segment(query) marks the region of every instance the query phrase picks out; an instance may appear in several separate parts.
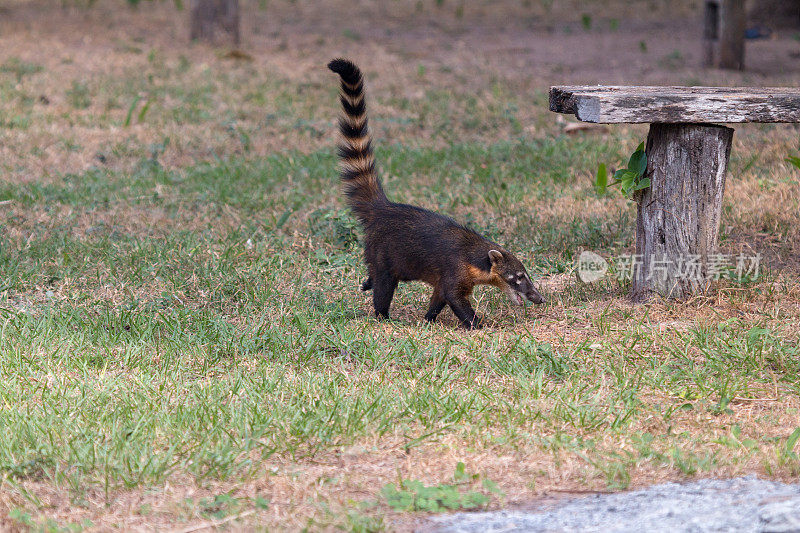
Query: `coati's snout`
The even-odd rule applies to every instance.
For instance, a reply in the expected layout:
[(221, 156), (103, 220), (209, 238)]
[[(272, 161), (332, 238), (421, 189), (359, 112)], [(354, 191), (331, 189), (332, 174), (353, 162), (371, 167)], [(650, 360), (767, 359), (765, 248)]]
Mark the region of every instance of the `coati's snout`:
[(533, 287), (533, 290), (525, 294), (527, 299), (535, 304), (542, 304), (546, 302), (542, 295)]
[(489, 250), (489, 258), (491, 262), (491, 269), (502, 282), (501, 287), (512, 302), (517, 305), (524, 305), (524, 298), (536, 304), (544, 304), (545, 300), (532, 283), (526, 270), (520, 261), (509, 252), (503, 253), (497, 250)]

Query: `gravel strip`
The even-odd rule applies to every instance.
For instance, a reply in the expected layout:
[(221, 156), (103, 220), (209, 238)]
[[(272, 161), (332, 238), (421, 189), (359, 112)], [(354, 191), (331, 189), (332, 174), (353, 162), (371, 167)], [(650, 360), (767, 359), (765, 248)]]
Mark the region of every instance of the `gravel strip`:
[(727, 480), (704, 480), (687, 484), (667, 483), (636, 491), (571, 499), (550, 510), (539, 512), (505, 511), (474, 513), (462, 513), (432, 518), (429, 531), (456, 533), (491, 532), (667, 532), (733, 532), (800, 533), (800, 484), (786, 484), (762, 480), (751, 476)]

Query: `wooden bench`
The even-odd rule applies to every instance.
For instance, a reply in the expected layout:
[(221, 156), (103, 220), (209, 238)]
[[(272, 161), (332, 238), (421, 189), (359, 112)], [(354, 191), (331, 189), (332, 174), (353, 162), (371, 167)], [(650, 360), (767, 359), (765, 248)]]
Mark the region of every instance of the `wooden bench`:
[[(712, 257), (716, 251), (725, 179), (734, 129), (713, 123), (778, 122), (800, 122), (800, 89), (777, 88), (567, 86), (557, 86), (550, 89), (550, 111), (575, 115), (581, 121), (597, 123), (651, 123), (646, 145), (647, 165), (644, 177), (650, 178), (650, 187), (634, 194), (638, 205), (636, 233), (636, 258), (640, 261), (633, 273), (632, 297), (636, 301), (646, 301), (653, 293), (672, 298), (684, 298), (703, 293), (709, 288)], [(700, 276), (686, 276), (679, 269), (691, 257), (698, 265)]]

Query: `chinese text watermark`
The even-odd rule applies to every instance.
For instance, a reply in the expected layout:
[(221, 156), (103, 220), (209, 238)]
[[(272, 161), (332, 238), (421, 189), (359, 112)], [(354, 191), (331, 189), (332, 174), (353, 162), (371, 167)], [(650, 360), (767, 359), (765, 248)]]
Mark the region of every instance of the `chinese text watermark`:
[(583, 251), (577, 259), (577, 274), (579, 279), (585, 283), (591, 283), (599, 280), (608, 274), (620, 281), (631, 281), (634, 277), (643, 276), (648, 280), (662, 278), (681, 279), (702, 282), (711, 280), (728, 279), (740, 282), (756, 280), (759, 276), (762, 257), (760, 253), (754, 255), (736, 254), (710, 254), (704, 266), (701, 255), (688, 255), (671, 258), (664, 256), (655, 256), (644, 262), (644, 256), (627, 254), (605, 259), (592, 251)]

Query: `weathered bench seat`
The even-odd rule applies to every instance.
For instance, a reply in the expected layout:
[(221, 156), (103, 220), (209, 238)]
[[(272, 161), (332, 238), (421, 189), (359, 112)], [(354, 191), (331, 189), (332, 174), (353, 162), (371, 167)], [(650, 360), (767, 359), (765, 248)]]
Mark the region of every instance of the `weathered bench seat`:
[[(581, 121), (599, 123), (651, 123), (646, 146), (647, 166), (644, 176), (650, 179), (650, 187), (636, 193), (637, 204), (636, 257), (639, 263), (633, 274), (632, 297), (637, 301), (645, 301), (654, 293), (673, 298), (684, 298), (707, 291), (711, 280), (711, 262), (716, 251), (725, 180), (734, 129), (715, 124), (755, 122), (800, 122), (800, 88), (774, 88), (574, 86), (557, 86), (550, 89), (550, 109), (555, 112), (573, 114)], [(699, 263), (697, 276), (685, 276), (680, 270), (688, 259)]]

